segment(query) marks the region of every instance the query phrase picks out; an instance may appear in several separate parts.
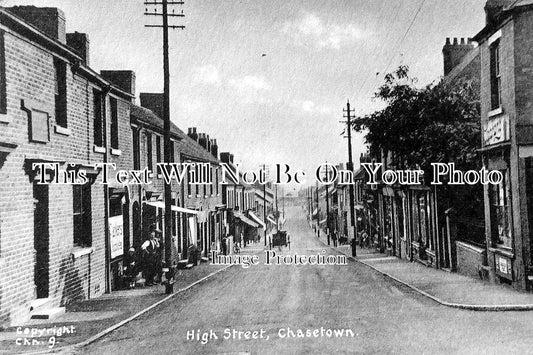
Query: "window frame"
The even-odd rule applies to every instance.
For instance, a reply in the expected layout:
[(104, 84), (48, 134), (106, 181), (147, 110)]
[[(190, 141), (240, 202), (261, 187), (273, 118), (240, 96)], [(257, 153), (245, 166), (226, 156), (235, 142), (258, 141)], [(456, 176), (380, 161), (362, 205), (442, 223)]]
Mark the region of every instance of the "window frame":
[[(73, 185), (73, 209), (72, 213), (73, 219), (73, 245), (81, 247), (92, 247), (92, 226), (91, 195), (91, 185), (87, 183), (82, 185)], [(77, 205), (79, 205), (79, 210), (78, 212)]]
[(54, 106), (55, 120), (57, 125), (66, 129), (68, 125), (67, 112), (67, 64), (63, 61), (57, 58), (53, 58), (54, 76)]
[(111, 122), (111, 148), (114, 149), (119, 149), (119, 133), (118, 110), (118, 101), (115, 97), (110, 97)]
[(102, 147), (104, 146), (104, 123), (103, 116), (104, 112), (103, 99), (103, 93), (99, 90), (93, 88), (93, 141), (95, 146)]
[(501, 46), (500, 37), (493, 42), (489, 46), (490, 68), (490, 98), (491, 96), (490, 106), (491, 110), (494, 110), (500, 108), (502, 99), (501, 90)]

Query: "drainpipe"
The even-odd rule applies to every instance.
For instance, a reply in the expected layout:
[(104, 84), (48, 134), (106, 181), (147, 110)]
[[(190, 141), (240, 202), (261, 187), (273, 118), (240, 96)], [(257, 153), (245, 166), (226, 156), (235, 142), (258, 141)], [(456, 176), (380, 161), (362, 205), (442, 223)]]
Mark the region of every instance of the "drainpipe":
[[(111, 276), (110, 278), (111, 271), (110, 264), (111, 260), (110, 247), (109, 220), (109, 195), (108, 184), (104, 184), (104, 211), (105, 245), (105, 293), (111, 293)], [(103, 145), (105, 148), (104, 159), (104, 163), (108, 163), (107, 124), (107, 100), (110, 89), (111, 89), (109, 85), (102, 90), (102, 116), (103, 138)]]

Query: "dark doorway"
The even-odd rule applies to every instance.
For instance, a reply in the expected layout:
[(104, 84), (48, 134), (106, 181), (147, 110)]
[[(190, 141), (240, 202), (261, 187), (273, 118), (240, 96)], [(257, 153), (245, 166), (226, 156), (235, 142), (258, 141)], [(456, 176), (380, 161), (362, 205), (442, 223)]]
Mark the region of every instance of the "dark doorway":
[(141, 217), (141, 211), (139, 203), (136, 200), (133, 204), (132, 208), (133, 218), (133, 227), (132, 225), (133, 232), (133, 245), (135, 248), (139, 248), (142, 244), (142, 240)]
[(37, 298), (47, 298), (49, 295), (49, 234), (49, 186), (35, 183), (33, 185), (34, 211), (34, 241), (35, 257), (34, 280), (36, 288)]

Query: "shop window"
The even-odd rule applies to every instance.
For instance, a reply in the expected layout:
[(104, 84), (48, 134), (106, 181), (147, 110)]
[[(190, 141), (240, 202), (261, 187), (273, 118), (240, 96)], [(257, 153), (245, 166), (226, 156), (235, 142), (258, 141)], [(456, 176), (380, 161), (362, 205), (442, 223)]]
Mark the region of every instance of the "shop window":
[(54, 86), (55, 104), (55, 108), (56, 124), (62, 127), (67, 128), (67, 105), (66, 74), (67, 72), (66, 67), (66, 63), (58, 59), (54, 59)]
[(102, 101), (103, 94), (99, 91), (93, 89), (93, 101), (94, 109), (93, 107), (94, 123), (94, 145), (99, 147), (103, 147), (104, 142), (103, 141), (104, 136), (103, 133), (104, 126), (103, 128), (103, 99)]
[(92, 242), (91, 199), (91, 187), (88, 183), (83, 185), (73, 185), (73, 213), (74, 235), (74, 245), (86, 247), (91, 246)]
[(109, 207), (109, 216), (112, 217), (122, 215), (122, 198), (117, 196), (117, 197), (110, 198)]
[(512, 246), (510, 214), (509, 200), (510, 202), (509, 183), (507, 172), (502, 172), (504, 177), (501, 183), (496, 185), (491, 185), (490, 196), (491, 229), (492, 239), (496, 245), (511, 248)]
[(119, 149), (119, 137), (118, 116), (118, 110), (117, 99), (113, 98), (110, 98), (111, 120), (111, 148), (115, 149)]
[(498, 109), (501, 105), (501, 73), (500, 50), (500, 40), (498, 39), (490, 45), (490, 67), (491, 101), (491, 109)]
[(420, 239), (426, 248), (433, 250), (431, 236), (429, 232), (429, 210), (427, 198), (426, 194), (421, 194), (418, 198), (419, 215), (419, 219)]

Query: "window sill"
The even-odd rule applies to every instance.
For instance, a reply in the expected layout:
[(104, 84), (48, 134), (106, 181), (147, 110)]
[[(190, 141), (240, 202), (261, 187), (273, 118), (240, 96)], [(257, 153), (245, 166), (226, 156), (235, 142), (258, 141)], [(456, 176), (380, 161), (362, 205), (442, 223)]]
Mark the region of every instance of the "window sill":
[(489, 247), (489, 251), (493, 253), (505, 256), (512, 259), (514, 258), (514, 254), (510, 248), (501, 246), (503, 247), (495, 246), (497, 247)]
[(106, 148), (104, 147), (100, 147), (95, 145), (93, 148), (95, 153), (105, 154), (106, 152)]
[(55, 127), (55, 133), (60, 134), (58, 135), (69, 136), (72, 134), (71, 130), (65, 127), (64, 127), (57, 125)]
[(92, 247), (83, 247), (75, 246), (71, 254), (73, 255), (71, 256), (75, 259), (79, 258), (85, 255), (91, 254), (93, 251)]
[(111, 155), (117, 156), (121, 156), (122, 152), (121, 150), (117, 149), (111, 148)]
[(488, 112), (487, 116), (490, 118), (491, 117), (499, 115), (503, 113), (503, 110), (501, 106)]
[(9, 115), (8, 117), (7, 113), (0, 113), (0, 123), (2, 123), (9, 124), (10, 122)]

